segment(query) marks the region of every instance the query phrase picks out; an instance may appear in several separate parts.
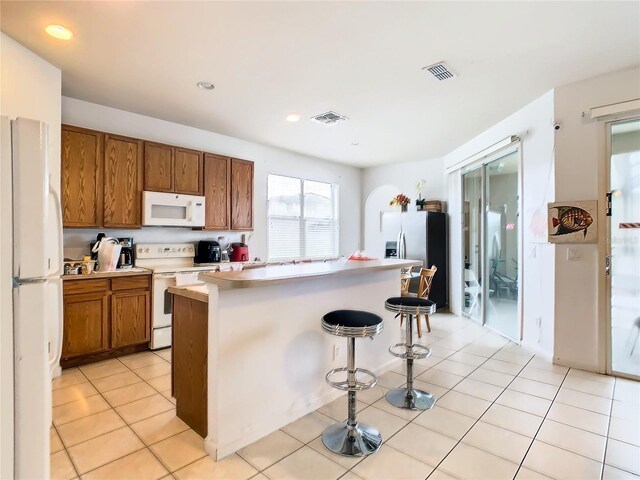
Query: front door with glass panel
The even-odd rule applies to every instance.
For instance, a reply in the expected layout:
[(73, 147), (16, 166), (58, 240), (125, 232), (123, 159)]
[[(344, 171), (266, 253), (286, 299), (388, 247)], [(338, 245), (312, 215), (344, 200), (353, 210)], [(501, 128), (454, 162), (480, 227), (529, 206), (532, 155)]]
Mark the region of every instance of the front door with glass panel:
[(609, 310), (611, 334), (611, 359), (610, 368), (611, 372), (640, 378), (640, 118), (611, 124), (610, 134), (609, 189), (611, 197), (611, 206), (608, 233), (608, 262)]
[(519, 151), (512, 151), (486, 159), (477, 167), (462, 174), (463, 206), (463, 310), (464, 314), (514, 340), (519, 340), (520, 334), (519, 280), (518, 273), (520, 235), (519, 229)]

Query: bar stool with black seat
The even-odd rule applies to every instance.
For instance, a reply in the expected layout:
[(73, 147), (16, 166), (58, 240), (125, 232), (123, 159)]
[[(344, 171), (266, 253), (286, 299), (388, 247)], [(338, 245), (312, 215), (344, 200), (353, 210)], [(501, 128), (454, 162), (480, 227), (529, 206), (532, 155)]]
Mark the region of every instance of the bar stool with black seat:
[(387, 401), (396, 407), (414, 410), (426, 410), (432, 408), (435, 403), (435, 397), (430, 393), (414, 388), (413, 383), (413, 362), (418, 359), (427, 358), (431, 352), (426, 346), (413, 343), (413, 326), (414, 318), (419, 319), (419, 315), (429, 315), (435, 313), (436, 304), (428, 299), (417, 297), (399, 297), (392, 297), (386, 300), (385, 309), (408, 317), (406, 322), (406, 341), (389, 347), (389, 351), (392, 355), (406, 360), (407, 367), (406, 386), (393, 389), (387, 392), (386, 397)]
[[(323, 432), (322, 439), (324, 446), (335, 453), (346, 456), (365, 456), (376, 452), (382, 444), (382, 438), (378, 430), (370, 425), (358, 423), (356, 419), (356, 391), (372, 388), (377, 383), (378, 377), (371, 371), (355, 367), (355, 338), (371, 337), (381, 332), (383, 327), (383, 319), (379, 316), (369, 312), (354, 310), (337, 310), (326, 314), (322, 319), (322, 329), (326, 332), (338, 336), (347, 337), (347, 367), (336, 368), (328, 372), (326, 376), (326, 382), (335, 388), (348, 392), (348, 417), (347, 421), (330, 426)], [(346, 380), (338, 381), (331, 380), (333, 376), (339, 373), (346, 373)]]

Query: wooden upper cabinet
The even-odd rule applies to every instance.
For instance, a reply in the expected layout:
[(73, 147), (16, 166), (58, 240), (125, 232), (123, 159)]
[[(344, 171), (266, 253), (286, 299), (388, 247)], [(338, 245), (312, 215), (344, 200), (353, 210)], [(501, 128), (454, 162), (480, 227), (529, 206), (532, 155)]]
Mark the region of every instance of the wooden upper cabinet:
[(63, 220), (64, 227), (97, 227), (102, 225), (103, 190), (102, 183), (102, 160), (103, 134), (95, 131), (64, 125), (62, 129), (61, 176), (61, 197)]
[(174, 191), (179, 194), (202, 195), (203, 189), (203, 156), (202, 152), (175, 147), (174, 174)]
[(174, 147), (158, 144), (148, 142), (144, 142), (144, 190), (164, 192), (174, 192)]
[(230, 183), (231, 191), (231, 230), (253, 230), (253, 162), (235, 159), (231, 159), (231, 179)]
[(205, 229), (216, 229), (220, 230), (229, 229), (229, 203), (230, 159), (227, 157), (206, 153), (204, 155), (204, 194), (206, 199), (205, 204)]
[(139, 140), (107, 134), (104, 135), (104, 227), (137, 227), (141, 226), (143, 160), (143, 142)]

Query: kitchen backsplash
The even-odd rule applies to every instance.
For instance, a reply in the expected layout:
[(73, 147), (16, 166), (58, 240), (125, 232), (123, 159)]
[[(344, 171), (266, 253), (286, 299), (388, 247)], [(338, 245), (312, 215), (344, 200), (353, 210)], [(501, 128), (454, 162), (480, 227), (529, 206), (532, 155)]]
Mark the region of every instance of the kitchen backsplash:
[(223, 231), (219, 232), (190, 230), (185, 228), (153, 227), (145, 227), (140, 229), (67, 229), (63, 229), (64, 249), (64, 258), (80, 259), (85, 255), (89, 254), (89, 243), (95, 241), (97, 234), (103, 231), (107, 236), (122, 237), (133, 237), (135, 243), (195, 243), (200, 240), (217, 240), (219, 236), (224, 236), (227, 243), (242, 241), (243, 234), (246, 242), (249, 246), (251, 255), (251, 239), (252, 231), (247, 233)]

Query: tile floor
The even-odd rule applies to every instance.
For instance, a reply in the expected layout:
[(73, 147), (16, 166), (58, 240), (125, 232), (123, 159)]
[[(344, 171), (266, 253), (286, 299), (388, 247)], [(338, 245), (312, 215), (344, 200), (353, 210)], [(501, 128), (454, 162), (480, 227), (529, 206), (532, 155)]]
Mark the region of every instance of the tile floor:
[(358, 419), (378, 427), (385, 441), (379, 452), (366, 458), (351, 459), (334, 455), (323, 447), (320, 436), (325, 427), (346, 417), (346, 397), (342, 397), (221, 461), (215, 462), (203, 451), (203, 440), (176, 417), (174, 401), (170, 395), (170, 351), (141, 353), (65, 371), (63, 375), (53, 381), (52, 475), (54, 479), (241, 479), (342, 479), (346, 480), (445, 479), (640, 479), (640, 383), (556, 366), (531, 355), (511, 342), (463, 318), (439, 314), (432, 318), (433, 331), (420, 340), (432, 348), (432, 356), (416, 363), (416, 385), (439, 396), (436, 406), (428, 412), (403, 411), (389, 405), (383, 397), (387, 389), (404, 384), (404, 368), (400, 363), (380, 377), (378, 386), (359, 394)]

